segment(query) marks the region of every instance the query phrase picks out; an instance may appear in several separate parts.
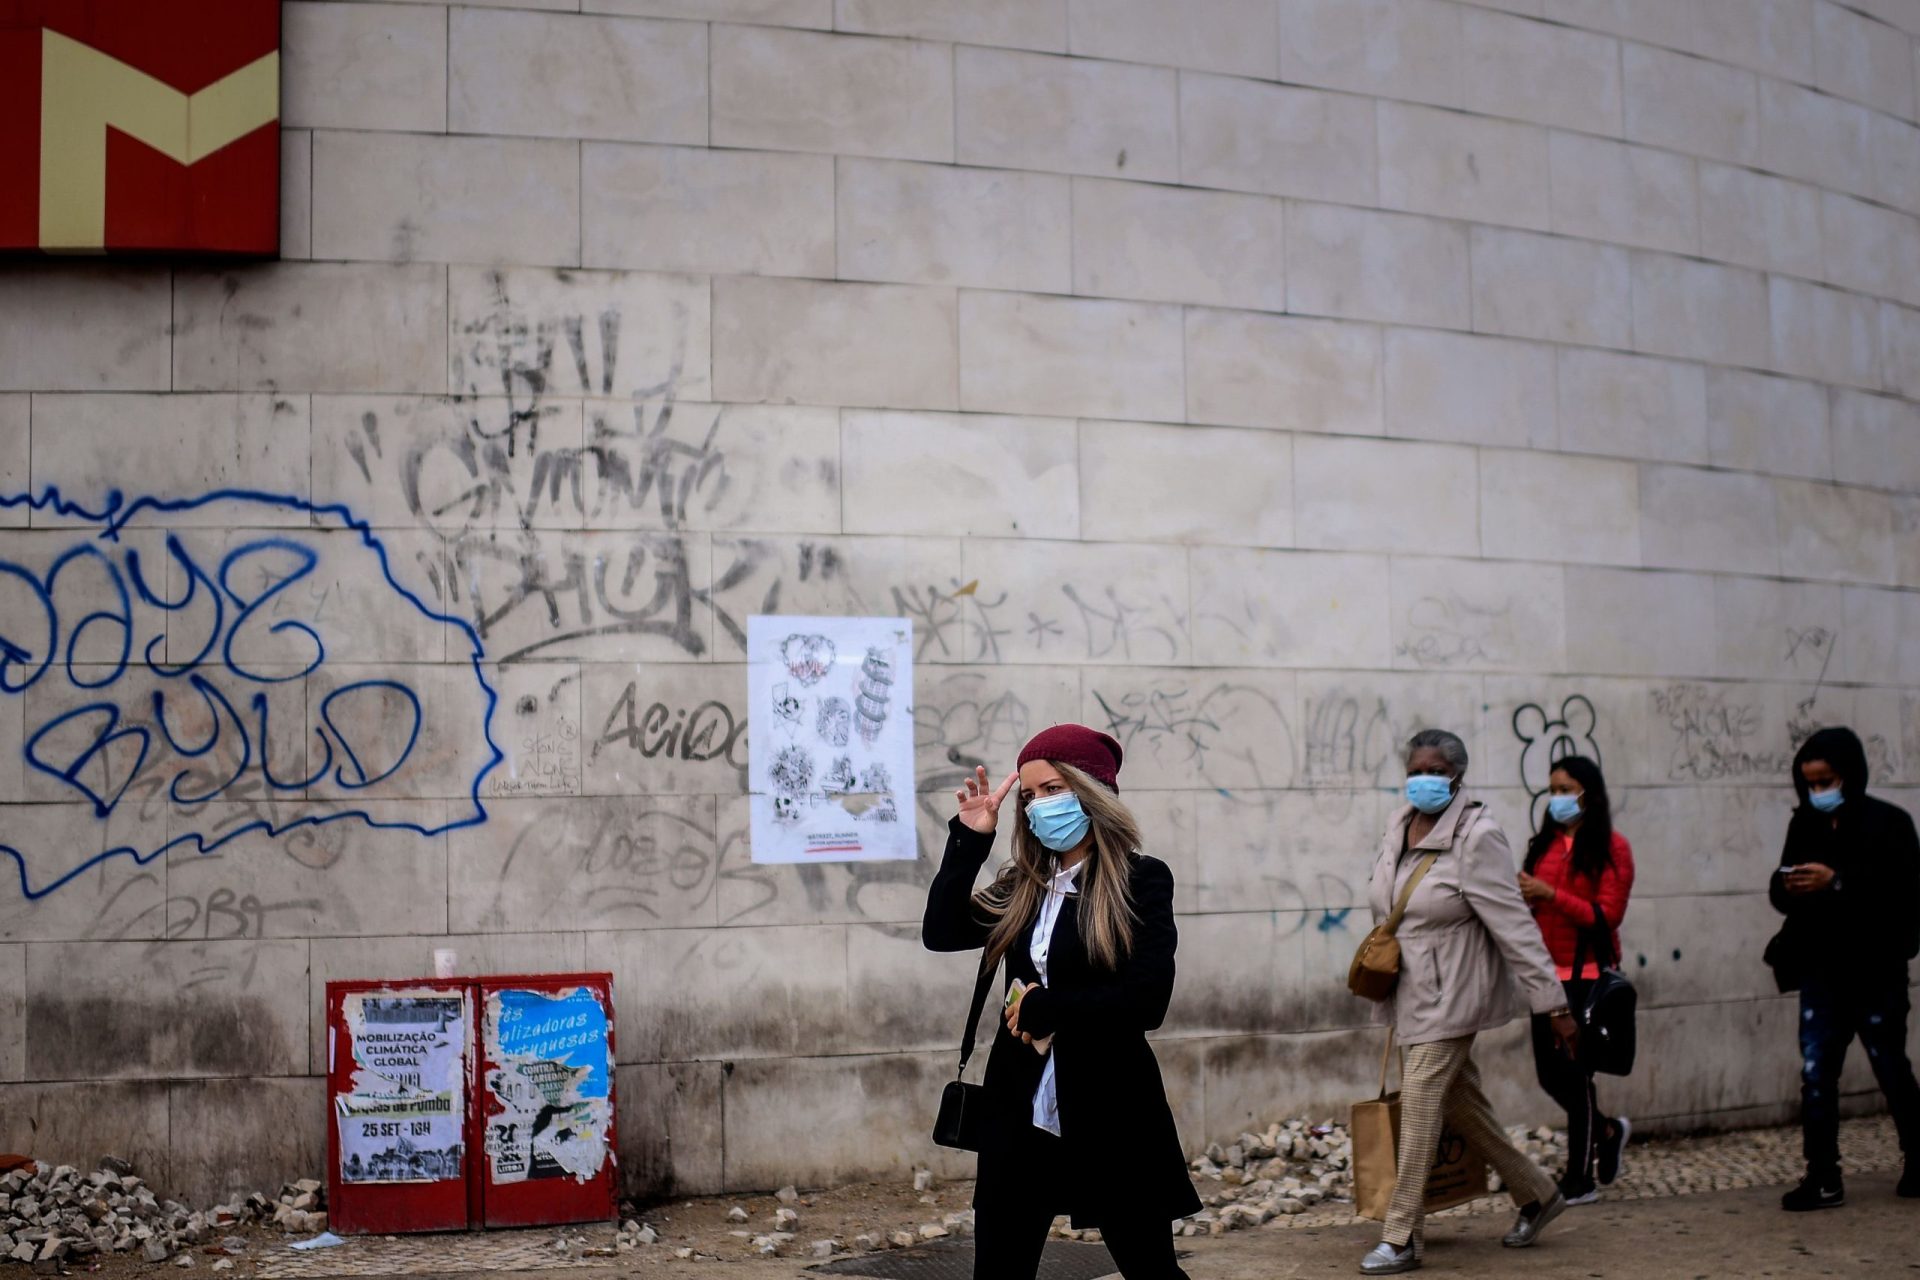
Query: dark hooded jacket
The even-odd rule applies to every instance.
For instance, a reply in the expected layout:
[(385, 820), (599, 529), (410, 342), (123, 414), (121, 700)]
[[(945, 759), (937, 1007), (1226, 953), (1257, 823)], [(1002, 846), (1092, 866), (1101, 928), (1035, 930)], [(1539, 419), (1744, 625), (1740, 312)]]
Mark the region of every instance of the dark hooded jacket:
[[(1785, 990), (1793, 988), (1802, 976), (1829, 977), (1843, 981), (1879, 975), (1905, 975), (1907, 963), (1920, 949), (1920, 843), (1912, 820), (1905, 810), (1866, 794), (1870, 771), (1860, 738), (1846, 728), (1827, 728), (1813, 734), (1794, 757), (1792, 780), (1800, 801), (1790, 821), (1781, 866), (1821, 863), (1837, 874), (1835, 885), (1813, 895), (1787, 892), (1784, 871), (1776, 868), (1770, 883), (1770, 899), (1788, 921), (1768, 953)], [(1834, 813), (1823, 813), (1812, 806), (1800, 766), (1807, 760), (1824, 760), (1841, 778), (1845, 800)]]

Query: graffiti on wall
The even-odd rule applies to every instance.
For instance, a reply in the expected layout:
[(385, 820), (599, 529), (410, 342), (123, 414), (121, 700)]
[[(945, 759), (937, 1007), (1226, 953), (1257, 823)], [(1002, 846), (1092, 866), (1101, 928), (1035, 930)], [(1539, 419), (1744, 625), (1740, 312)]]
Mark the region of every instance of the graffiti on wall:
[(1589, 698), (1578, 693), (1567, 696), (1552, 713), (1536, 702), (1517, 706), (1511, 721), (1515, 735), (1523, 745), (1519, 762), (1520, 781), (1530, 797), (1529, 821), (1531, 829), (1538, 831), (1546, 804), (1551, 774), (1557, 762), (1570, 756), (1585, 756), (1600, 765), (1602, 756), (1595, 735), (1598, 725), (1598, 712)]
[[(20, 699), (26, 795), (0, 842), (28, 901), (41, 898), (112, 858), (145, 864), (171, 849), (213, 850), (253, 831), (272, 837), (348, 820), (431, 835), (485, 821), (479, 787), (501, 758), (490, 731), (495, 695), (482, 675), (480, 639), (465, 623), (437, 611), (395, 577), (385, 544), (346, 508), (239, 489), (185, 499), (111, 497), (91, 510), (50, 489), (36, 495), (0, 495), (0, 509), (26, 507), (47, 527), (0, 534), (0, 699)], [(378, 593), (349, 607), (336, 601), (335, 590)], [(365, 604), (375, 599), (394, 607), (377, 626)], [(389, 640), (406, 662), (382, 651)]]

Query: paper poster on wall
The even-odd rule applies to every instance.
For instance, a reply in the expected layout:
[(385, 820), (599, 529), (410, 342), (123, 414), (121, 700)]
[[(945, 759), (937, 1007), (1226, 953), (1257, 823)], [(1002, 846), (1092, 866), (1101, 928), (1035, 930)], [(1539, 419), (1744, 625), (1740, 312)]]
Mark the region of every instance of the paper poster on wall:
[(904, 860), (918, 857), (913, 804), (912, 623), (904, 618), (752, 616), (748, 621), (749, 774), (752, 860), (761, 863)]
[(341, 1180), (354, 1183), (430, 1182), (463, 1178), (466, 1065), (466, 1008), (460, 995), (349, 994), (343, 1008), (354, 1066), (352, 1090), (335, 1098), (339, 1119)]
[(487, 1118), (485, 1142), (494, 1184), (567, 1177), (585, 1182), (599, 1173), (607, 1161), (612, 1114), (610, 1089), (611, 1067), (607, 1013), (591, 990), (576, 988), (557, 993), (507, 989), (488, 993), (484, 1020), (488, 1091), (500, 1110)]

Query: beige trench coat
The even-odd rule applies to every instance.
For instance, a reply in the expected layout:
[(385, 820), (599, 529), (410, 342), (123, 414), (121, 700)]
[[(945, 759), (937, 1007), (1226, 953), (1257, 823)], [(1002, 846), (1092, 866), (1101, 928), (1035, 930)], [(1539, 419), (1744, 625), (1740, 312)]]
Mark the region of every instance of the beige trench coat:
[(1518, 890), (1516, 861), (1503, 831), (1486, 807), (1469, 800), (1463, 788), (1426, 837), (1400, 858), (1403, 835), (1416, 810), (1403, 804), (1388, 825), (1374, 864), (1369, 897), (1375, 925), (1386, 919), (1395, 896), (1428, 851), (1443, 850), (1414, 893), (1397, 933), (1402, 952), (1401, 973), (1394, 995), (1373, 1011), (1376, 1024), (1391, 1020), (1401, 1044), (1418, 1044), (1467, 1036), (1505, 1024), (1524, 1012), (1546, 1013), (1565, 1006), (1567, 1001), (1539, 928)]

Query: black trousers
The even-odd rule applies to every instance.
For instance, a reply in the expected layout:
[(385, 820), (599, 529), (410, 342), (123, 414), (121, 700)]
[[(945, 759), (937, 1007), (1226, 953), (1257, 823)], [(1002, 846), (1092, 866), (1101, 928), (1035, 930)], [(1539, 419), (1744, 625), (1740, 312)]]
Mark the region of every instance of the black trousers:
[[(1061, 1140), (1036, 1127), (1027, 1126), (1014, 1151), (981, 1158), (975, 1201), (976, 1280), (1032, 1280), (1069, 1179), (1085, 1174), (1064, 1164)], [(1103, 1241), (1124, 1280), (1188, 1280), (1185, 1272), (1177, 1265), (1170, 1219), (1117, 1211), (1097, 1221)]]
[(1869, 979), (1857, 977), (1841, 980), (1808, 977), (1801, 990), (1802, 1115), (1804, 1156), (1811, 1172), (1828, 1173), (1839, 1170), (1838, 1145), (1840, 1078), (1850, 1044), (1857, 1036), (1866, 1050), (1872, 1071), (1887, 1101), (1906, 1158), (1920, 1157), (1920, 1090), (1905, 1049), (1909, 998), (1903, 970)]
[[(1614, 1122), (1600, 1112), (1593, 1074), (1556, 1046), (1550, 1020), (1540, 1015), (1533, 1016), (1531, 1028), (1536, 1074), (1541, 1086), (1566, 1113), (1569, 1151), (1567, 1168), (1563, 1176), (1563, 1186), (1584, 1190), (1594, 1184), (1595, 1141)], [(1565, 981), (1569, 1009), (1583, 1007), (1591, 982), (1581, 979)]]

